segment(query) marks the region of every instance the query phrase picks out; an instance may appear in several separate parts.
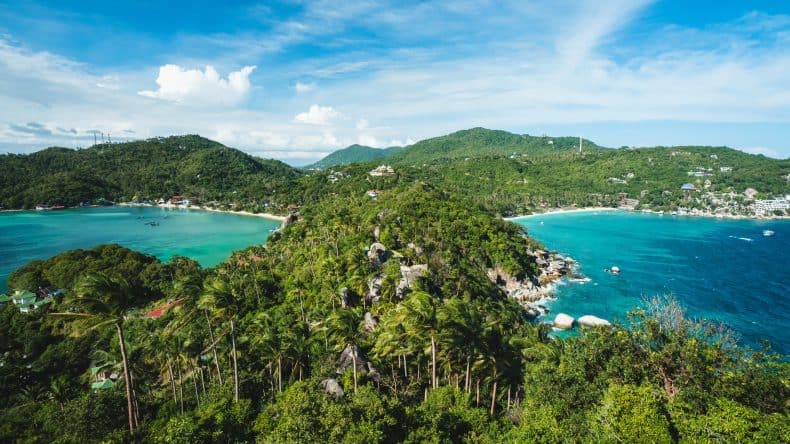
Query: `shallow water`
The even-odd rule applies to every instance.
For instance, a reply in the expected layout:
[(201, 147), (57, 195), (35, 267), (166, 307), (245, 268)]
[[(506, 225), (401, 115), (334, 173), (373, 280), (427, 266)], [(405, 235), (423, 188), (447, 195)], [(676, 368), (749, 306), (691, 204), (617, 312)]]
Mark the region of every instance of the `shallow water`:
[[(514, 221), (528, 228), (528, 233), (551, 248), (580, 262), (579, 272), (590, 278), (589, 282), (565, 282), (557, 288), (557, 299), (548, 303), (550, 320), (559, 311), (575, 317), (590, 314), (612, 320), (624, 321), (627, 312), (640, 304), (643, 297), (671, 293), (686, 307), (691, 317), (724, 322), (739, 334), (744, 344), (759, 346), (763, 340), (768, 340), (776, 351), (786, 354), (790, 352), (790, 279), (787, 274), (790, 263), (790, 221), (727, 220), (619, 212), (549, 214), (519, 219)], [(621, 275), (614, 275), (604, 270), (617, 265), (622, 269)], [(774, 230), (775, 236), (763, 237), (763, 230)]]
[[(227, 259), (234, 250), (265, 242), (271, 230), (276, 229), (281, 222), (263, 218), (196, 210), (172, 209), (149, 207), (106, 207), (47, 211), (33, 211), (0, 213), (0, 292), (6, 291), (6, 278), (14, 270), (34, 259), (44, 259), (70, 249), (91, 247), (99, 244), (114, 243), (167, 260), (174, 255), (186, 256), (196, 260), (205, 267), (211, 267)], [(149, 226), (145, 222), (156, 222), (159, 226)]]

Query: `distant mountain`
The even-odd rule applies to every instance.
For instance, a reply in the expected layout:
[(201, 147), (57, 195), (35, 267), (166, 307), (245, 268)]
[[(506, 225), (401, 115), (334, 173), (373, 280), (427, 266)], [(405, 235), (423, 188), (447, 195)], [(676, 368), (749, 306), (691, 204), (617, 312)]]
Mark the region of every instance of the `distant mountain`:
[(346, 148), (333, 152), (319, 161), (304, 168), (313, 169), (324, 169), (336, 166), (347, 165), (353, 163), (366, 162), (381, 158), (388, 157), (402, 150), (404, 147), (391, 147), (381, 149), (355, 144)]
[[(471, 158), (485, 156), (538, 155), (573, 151), (579, 149), (579, 139), (575, 137), (558, 137), (519, 135), (500, 130), (491, 130), (478, 127), (420, 141), (392, 155), (392, 163), (411, 164), (421, 164), (443, 159)], [(583, 140), (583, 150), (600, 150), (601, 147), (588, 140)]]
[(272, 200), (277, 193), (291, 188), (288, 184), (298, 179), (303, 173), (279, 161), (260, 159), (200, 136), (190, 135), (159, 138), (124, 143), (102, 144), (81, 150), (53, 147), (28, 155), (14, 154), (0, 155), (0, 206), (7, 208), (31, 208), (38, 204), (71, 206), (101, 198), (112, 200), (122, 199), (129, 200), (134, 197), (155, 199), (177, 195), (184, 195), (201, 199), (239, 202)]

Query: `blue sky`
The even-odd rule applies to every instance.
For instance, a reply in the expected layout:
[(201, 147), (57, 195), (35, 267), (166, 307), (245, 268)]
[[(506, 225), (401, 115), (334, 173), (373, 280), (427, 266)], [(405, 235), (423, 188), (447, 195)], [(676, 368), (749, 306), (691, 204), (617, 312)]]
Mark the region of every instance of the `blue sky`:
[(581, 135), (608, 146), (680, 145), (685, 144), (729, 145), (746, 151), (784, 158), (790, 155), (790, 4), (785, 1), (652, 1), (648, 0), (456, 1), (292, 1), (277, 2), (213, 1), (128, 2), (118, 1), (0, 2), (0, 151), (29, 152), (51, 145), (74, 147), (92, 145), (94, 130), (109, 132), (115, 141), (174, 134), (197, 133), (260, 156), (304, 164), (354, 142), (380, 147), (406, 143), (478, 125), (528, 134)]

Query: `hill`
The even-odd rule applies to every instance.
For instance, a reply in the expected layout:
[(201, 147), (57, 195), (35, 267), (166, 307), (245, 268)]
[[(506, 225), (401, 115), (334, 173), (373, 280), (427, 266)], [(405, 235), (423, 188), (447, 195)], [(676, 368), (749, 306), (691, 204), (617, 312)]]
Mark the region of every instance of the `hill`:
[(307, 169), (324, 169), (336, 166), (349, 165), (347, 164), (371, 161), (377, 159), (388, 157), (402, 150), (404, 147), (392, 147), (380, 149), (356, 144), (350, 146), (332, 153), (317, 162), (305, 167)]
[(189, 135), (113, 144), (101, 144), (85, 149), (76, 150), (54, 147), (27, 155), (9, 154), (0, 156), (0, 205), (6, 208), (31, 208), (38, 204), (72, 206), (102, 198), (113, 201), (122, 200), (167, 198), (174, 195), (183, 195), (204, 201), (215, 200), (222, 202), (254, 202), (255, 206), (275, 202), (302, 173), (280, 161), (260, 159), (202, 137)]
[[(556, 137), (519, 135), (500, 130), (491, 130), (478, 127), (420, 141), (391, 156), (391, 163), (419, 165), (423, 163), (464, 158), (471, 158), (485, 156), (533, 156), (567, 152), (579, 150), (579, 139), (575, 137)], [(583, 148), (587, 150), (598, 150), (602, 148), (588, 140), (583, 140)]]

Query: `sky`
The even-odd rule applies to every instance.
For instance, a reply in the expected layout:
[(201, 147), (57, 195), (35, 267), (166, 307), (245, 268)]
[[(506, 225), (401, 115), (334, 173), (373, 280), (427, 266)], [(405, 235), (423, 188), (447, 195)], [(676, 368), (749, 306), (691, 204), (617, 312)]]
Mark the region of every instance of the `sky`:
[(378, 147), (410, 144), (419, 140), (478, 126), (524, 134), (579, 135), (605, 146), (724, 145), (777, 158), (790, 158), (790, 2), (785, 0), (715, 1), (638, 0), (318, 1), (172, 1), (164, 2), (69, 0), (46, 2), (0, 0), (0, 152), (27, 153), (50, 146), (83, 147), (93, 145), (95, 131), (117, 142), (178, 134), (199, 134), (260, 157), (280, 159), (296, 166), (310, 163), (335, 150), (356, 143)]

